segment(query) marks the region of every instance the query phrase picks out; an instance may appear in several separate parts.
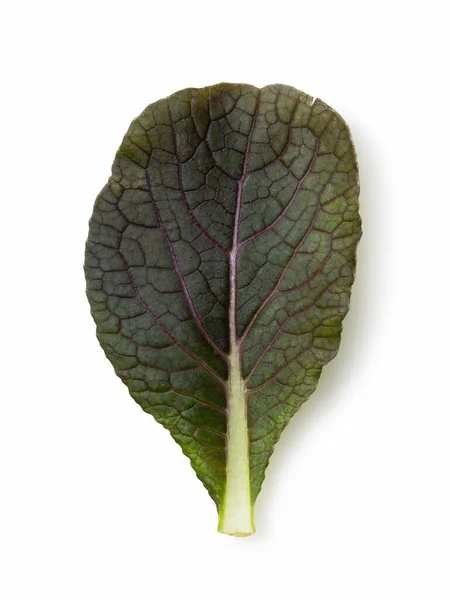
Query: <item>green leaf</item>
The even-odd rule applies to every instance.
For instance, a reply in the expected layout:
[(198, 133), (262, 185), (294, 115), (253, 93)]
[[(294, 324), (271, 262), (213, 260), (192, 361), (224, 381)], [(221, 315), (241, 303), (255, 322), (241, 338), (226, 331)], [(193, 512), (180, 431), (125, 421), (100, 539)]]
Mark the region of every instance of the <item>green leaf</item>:
[(87, 291), (101, 346), (133, 398), (173, 435), (213, 499), (220, 514), (219, 531), (246, 536), (254, 531), (253, 510), (273, 448), (291, 417), (315, 390), (322, 368), (336, 355), (355, 271), (356, 247), (361, 234), (356, 157), (346, 122), (323, 102), (285, 85), (271, 85), (260, 90), (249, 85), (221, 84), (207, 88), (183, 90), (148, 106), (131, 125), (117, 153), (109, 181), (96, 199), (87, 241), (85, 266)]

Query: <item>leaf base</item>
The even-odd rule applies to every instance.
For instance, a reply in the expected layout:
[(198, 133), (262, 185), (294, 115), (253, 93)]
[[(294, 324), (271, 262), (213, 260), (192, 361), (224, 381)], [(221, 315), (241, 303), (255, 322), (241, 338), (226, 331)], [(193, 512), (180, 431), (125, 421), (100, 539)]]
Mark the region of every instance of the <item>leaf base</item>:
[(219, 515), (218, 532), (232, 536), (239, 537), (247, 537), (255, 533), (254, 518), (254, 507), (249, 505), (246, 507), (238, 505), (239, 506), (230, 506)]

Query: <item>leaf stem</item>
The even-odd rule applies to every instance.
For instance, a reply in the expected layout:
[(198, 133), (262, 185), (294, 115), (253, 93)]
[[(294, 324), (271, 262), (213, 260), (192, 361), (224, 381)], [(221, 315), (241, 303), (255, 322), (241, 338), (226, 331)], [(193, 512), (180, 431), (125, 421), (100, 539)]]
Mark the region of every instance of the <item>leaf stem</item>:
[(236, 536), (247, 536), (254, 533), (254, 507), (251, 502), (249, 455), (249, 446), (245, 391), (245, 384), (241, 375), (240, 356), (237, 344), (231, 348), (230, 361), (230, 371), (228, 383), (229, 392), (228, 415), (227, 475), (224, 501), (220, 511), (218, 532)]

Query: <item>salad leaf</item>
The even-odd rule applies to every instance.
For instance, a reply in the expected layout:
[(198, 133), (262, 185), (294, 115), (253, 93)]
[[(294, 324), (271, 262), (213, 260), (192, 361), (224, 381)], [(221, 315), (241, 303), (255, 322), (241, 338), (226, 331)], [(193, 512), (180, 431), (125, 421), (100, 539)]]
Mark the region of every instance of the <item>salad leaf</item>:
[(286, 85), (273, 85), (260, 89), (247, 85), (225, 83), (201, 89), (185, 89), (148, 106), (132, 123), (116, 155), (110, 179), (97, 198), (89, 228), (85, 264), (87, 292), (100, 344), (135, 401), (170, 431), (218, 507), (220, 532), (246, 536), (254, 532), (253, 509), (274, 446), (291, 417), (315, 390), (322, 369), (337, 353), (355, 271), (356, 246), (361, 235), (356, 155), (345, 120), (326, 104)]

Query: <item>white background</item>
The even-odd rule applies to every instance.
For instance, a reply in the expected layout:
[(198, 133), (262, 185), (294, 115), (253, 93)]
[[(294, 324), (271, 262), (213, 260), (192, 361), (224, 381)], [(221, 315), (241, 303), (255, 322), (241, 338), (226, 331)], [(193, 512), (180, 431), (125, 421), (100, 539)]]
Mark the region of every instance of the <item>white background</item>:
[[(6, 2), (1, 10), (1, 259), (0, 597), (5, 600), (94, 600), (298, 598), (308, 600), (452, 599), (452, 524), (451, 263), (452, 211), (451, 179), (452, 111), (450, 20), (446, 2), (361, 1), (185, 2), (88, 1), (66, 2)], [(153, 101), (188, 86), (203, 86), (219, 82), (288, 83), (331, 104), (350, 123), (360, 162), (363, 229), (356, 283), (339, 356), (325, 369), (317, 392), (295, 417), (275, 450), (256, 509), (256, 535), (236, 540), (216, 533), (216, 509), (171, 436), (133, 402), (98, 345), (84, 292), (83, 251), (94, 198), (107, 180), (114, 154), (131, 120)]]

